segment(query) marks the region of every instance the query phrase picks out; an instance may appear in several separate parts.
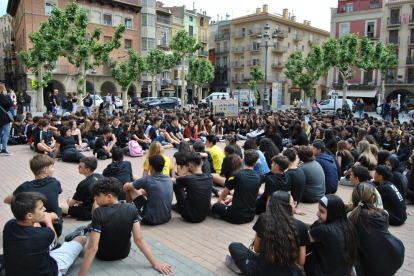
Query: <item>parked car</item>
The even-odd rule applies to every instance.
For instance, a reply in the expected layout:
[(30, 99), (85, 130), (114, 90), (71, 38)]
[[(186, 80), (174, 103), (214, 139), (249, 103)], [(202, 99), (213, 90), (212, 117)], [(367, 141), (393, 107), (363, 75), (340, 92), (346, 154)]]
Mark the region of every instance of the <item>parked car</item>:
[(178, 106), (181, 107), (181, 99), (176, 97), (165, 97), (168, 98), (172, 99), (176, 101), (177, 101), (178, 98)]
[[(103, 100), (100, 96), (96, 95), (95, 96), (95, 105), (98, 106), (103, 102)], [(94, 96), (94, 95), (91, 95), (92, 100), (93, 102)], [(82, 103), (83, 105), (83, 101), (85, 97), (82, 97)]]
[(141, 103), (137, 105), (140, 107), (143, 107), (149, 102), (155, 99), (157, 99), (157, 97), (145, 97), (141, 99)]
[(177, 109), (177, 100), (172, 98), (166, 97), (164, 98), (157, 98), (151, 101), (146, 103), (145, 107), (149, 108), (150, 109), (154, 108), (161, 109), (167, 108), (168, 109)]
[(408, 117), (412, 117), (414, 120), (414, 110), (412, 110), (408, 112), (407, 115)]
[(118, 97), (120, 96), (115, 96), (115, 108), (123, 108), (123, 102), (122, 98)]
[(223, 95), (224, 95), (226, 99), (229, 99), (230, 97), (229, 93), (223, 92), (214, 92), (209, 95), (209, 96), (205, 98), (200, 101), (200, 104), (204, 104), (207, 103), (207, 98), (211, 99), (210, 100), (210, 101), (218, 99), (217, 98), (218, 95), (220, 100), (221, 99)]
[(136, 109), (137, 108), (138, 108), (141, 102), (142, 102), (140, 98), (136, 97), (132, 97), (131, 100), (131, 107)]
[[(321, 112), (331, 111), (332, 112), (341, 112), (342, 110), (342, 99), (336, 99), (336, 106), (335, 104), (335, 100), (333, 99), (328, 99), (319, 103), (319, 108)], [(356, 112), (356, 107), (350, 99), (347, 99), (347, 102), (352, 112)], [(335, 110), (334, 111), (334, 106), (337, 109)]]

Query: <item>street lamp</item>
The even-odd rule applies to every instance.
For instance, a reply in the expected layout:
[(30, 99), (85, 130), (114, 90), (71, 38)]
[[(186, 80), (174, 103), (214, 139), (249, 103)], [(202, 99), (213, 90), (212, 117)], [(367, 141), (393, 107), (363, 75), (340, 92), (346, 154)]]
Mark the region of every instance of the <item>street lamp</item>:
[[(263, 102), (263, 110), (269, 110), (268, 100), (267, 83), (267, 60), (269, 44), (270, 36), (269, 32), (270, 28), (270, 27), (267, 23), (264, 28), (265, 32), (263, 35), (263, 40), (264, 38), (265, 45), (261, 46), (260, 45), (262, 39), (262, 35), (260, 34), (257, 35), (257, 40), (258, 46), (257, 44), (257, 48), (264, 47), (266, 51), (265, 58), (265, 77), (264, 92), (263, 97), (264, 95)], [(273, 47), (276, 49), (277, 45), (277, 40), (278, 36), (274, 33), (272, 36)]]
[(96, 106), (96, 98), (95, 100), (96, 96), (95, 83), (95, 77), (96, 73), (97, 73), (95, 69), (93, 69), (91, 73), (93, 74), (93, 93), (94, 97), (93, 101), (93, 105)]
[(239, 87), (238, 100), (238, 106), (240, 109), (240, 99), (241, 85), (241, 81), (238, 82)]
[(179, 80), (179, 76), (176, 76), (175, 79), (177, 82), (177, 92), (176, 90), (177, 96), (177, 109), (178, 107), (178, 90)]

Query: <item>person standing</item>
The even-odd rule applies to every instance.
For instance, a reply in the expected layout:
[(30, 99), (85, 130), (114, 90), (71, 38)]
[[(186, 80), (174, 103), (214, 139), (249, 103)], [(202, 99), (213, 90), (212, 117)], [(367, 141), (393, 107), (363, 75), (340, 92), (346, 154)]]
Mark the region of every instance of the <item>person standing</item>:
[(68, 104), (68, 95), (69, 94), (65, 93), (63, 98), (62, 99), (62, 106), (61, 104), (62, 110), (62, 116), (67, 112)]
[(76, 112), (78, 104), (80, 99), (77, 97), (76, 93), (72, 93), (72, 98), (71, 100), (72, 104), (72, 108), (71, 112), (74, 114)]
[(84, 105), (84, 108), (90, 118), (91, 114), (91, 113), (93, 101), (90, 94), (91, 93), (87, 93), (87, 94), (83, 101)]
[(357, 106), (358, 110), (359, 118), (362, 118), (364, 113), (365, 104), (361, 98), (359, 99), (358, 100)]
[(303, 100), (301, 99), (299, 99), (298, 104), (298, 108), (301, 109), (303, 105)]
[(18, 110), (18, 114), (23, 114), (23, 108), (25, 104), (25, 100), (23, 96), (23, 92), (20, 92), (17, 98)]
[(407, 110), (408, 107), (405, 101), (401, 106), (402, 118), (404, 119), (405, 118), (405, 114)]
[(381, 108), (381, 114), (383, 119), (386, 120), (384, 119), (389, 119), (390, 117), (390, 113), (389, 115), (391, 105), (388, 103), (387, 103), (386, 99), (383, 99), (383, 104), (381, 106), (382, 110)]
[(25, 102), (25, 106), (26, 114), (28, 110), (31, 114), (31, 97), (26, 91)]
[(317, 113), (319, 108), (319, 105), (316, 99), (314, 99), (311, 105), (311, 112), (313, 113)]
[(392, 101), (391, 110), (391, 117), (392, 115), (391, 121), (393, 122), (394, 120), (399, 118), (398, 114), (399, 110), (399, 108), (397, 100), (393, 100), (395, 101)]
[(195, 98), (194, 96), (194, 101), (193, 101), (195, 106), (197, 107), (198, 105), (199, 100), (198, 95), (198, 94), (197, 92)]
[(7, 146), (10, 129), (10, 124), (12, 121), (7, 112), (7, 110), (8, 112), (12, 106), (13, 108), (13, 104), (12, 99), (14, 95), (13, 91), (11, 90), (10, 94), (7, 94), (4, 84), (0, 84), (0, 123), (2, 139), (2, 145), (1, 154), (9, 156), (14, 155), (7, 151)]
[(56, 115), (59, 109), (59, 103), (58, 96), (57, 96), (59, 92), (56, 88), (52, 96), (52, 111), (54, 115)]
[(247, 95), (247, 102), (249, 110), (249, 113), (252, 112), (253, 106), (253, 102), (251, 98), (250, 99), (250, 95)]

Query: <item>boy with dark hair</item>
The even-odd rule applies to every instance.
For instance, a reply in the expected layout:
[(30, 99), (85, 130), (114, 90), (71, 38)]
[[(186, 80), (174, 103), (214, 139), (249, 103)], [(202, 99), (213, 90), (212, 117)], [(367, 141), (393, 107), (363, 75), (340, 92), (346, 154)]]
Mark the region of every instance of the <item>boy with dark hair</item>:
[(257, 199), (256, 206), (256, 214), (260, 214), (266, 211), (266, 208), (269, 200), (273, 193), (280, 190), (286, 192), (291, 193), (291, 181), (289, 176), (283, 172), (288, 168), (289, 164), (289, 159), (282, 155), (277, 155), (272, 158), (272, 175), (268, 175), (265, 179), (265, 189), (262, 195)]
[(207, 158), (202, 156), (203, 165), (202, 163), (202, 172), (206, 174), (216, 173), (215, 172), (212, 158), (209, 152), (205, 152), (205, 146), (203, 142), (199, 141), (198, 141), (194, 143), (192, 149), (195, 152), (201, 153), (205, 153), (207, 154)]
[(120, 127), (120, 121), (119, 117), (115, 116), (112, 119), (112, 132), (117, 139), (119, 135), (122, 130), (122, 127)]
[(184, 140), (188, 142), (190, 142), (190, 139), (188, 138), (184, 138), (181, 133), (178, 126), (178, 118), (179, 117), (175, 116), (171, 118), (171, 123), (166, 129), (167, 132), (174, 141), (173, 146), (174, 144), (174, 147), (178, 148), (178, 145)]
[(377, 189), (381, 196), (384, 208), (388, 212), (389, 216), (389, 224), (397, 226), (403, 225), (407, 218), (405, 202), (403, 197), (398, 190), (395, 185), (388, 181), (392, 178), (392, 172), (390, 168), (384, 165), (381, 165), (376, 168), (374, 177), (374, 181), (378, 183)]
[[(35, 192), (22, 192), (14, 196), (11, 201), (11, 209), (15, 218), (8, 221), (4, 227), (3, 234), (3, 244), (5, 268), (8, 275), (31, 275), (35, 276), (52, 275), (61, 275), (66, 273), (82, 250), (87, 240), (85, 236), (77, 236), (71, 242), (63, 243), (61, 247), (51, 251), (56, 245), (57, 239), (53, 224), (60, 218), (54, 213), (49, 213), (45, 212), (44, 204), (47, 200), (43, 194)], [(34, 227), (38, 223), (42, 223), (47, 227)]]
[(298, 205), (301, 200), (306, 180), (304, 173), (301, 169), (297, 167), (297, 164), (299, 160), (297, 155), (297, 151), (293, 148), (289, 148), (284, 151), (283, 152), (283, 156), (287, 157), (289, 161), (289, 165), (287, 171), (284, 173), (289, 176), (291, 180), (291, 194), (293, 198), (297, 203)]
[(61, 183), (53, 177), (54, 167), (54, 160), (47, 155), (36, 155), (29, 160), (30, 168), (35, 176), (35, 180), (25, 182), (17, 187), (15, 191), (4, 199), (4, 203), (10, 204), (13, 196), (23, 192), (38, 192), (44, 195), (48, 199), (44, 204), (47, 211), (55, 213), (60, 219), (54, 223), (54, 228), (58, 237), (60, 237), (62, 230), (62, 226), (63, 222), (62, 217), (62, 211), (59, 205), (59, 195), (62, 192)]
[[(172, 144), (175, 143), (175, 139), (174, 141), (167, 132), (164, 132), (160, 133), (160, 126), (162, 121), (162, 117), (155, 117), (153, 121), (153, 125), (148, 126), (149, 130), (148, 133), (148, 137), (153, 141), (157, 141), (161, 143), (164, 148), (169, 148), (173, 147)], [(168, 142), (164, 141), (167, 140)], [(168, 144), (171, 143), (171, 145)]]
[(332, 194), (336, 193), (338, 186), (338, 169), (336, 165), (335, 160), (332, 156), (326, 153), (327, 150), (323, 141), (321, 140), (316, 140), (313, 144), (313, 152), (315, 157), (315, 161), (319, 163), (324, 171), (325, 181), (325, 187), (326, 189), (325, 194)]
[(45, 152), (50, 153), (54, 150), (55, 146), (55, 141), (52, 135), (50, 128), (50, 121), (46, 119), (44, 119), (41, 124), (42, 128), (40, 132), (39, 133), (39, 143), (37, 144), (37, 148), (41, 153)]
[(122, 188), (121, 184), (116, 178), (110, 177), (95, 181), (91, 187), (91, 192), (95, 199), (96, 203), (99, 207), (94, 210), (91, 225), (91, 233), (89, 243), (86, 250), (84, 260), (78, 275), (82, 276), (86, 275), (95, 256), (100, 260), (107, 261), (119, 260), (126, 258), (129, 254), (131, 246), (131, 230), (135, 243), (155, 269), (164, 274), (172, 274), (171, 266), (167, 264), (162, 264), (158, 262), (151, 252), (141, 233), (138, 213), (136, 208), (132, 205), (118, 200), (118, 195)]
[(27, 139), (25, 133), (25, 128), (23, 124), (24, 115), (17, 115), (15, 121), (10, 130), (10, 136), (9, 134), (8, 144), (11, 145), (25, 144), (27, 143)]
[[(244, 169), (233, 174), (225, 181), (225, 189), (221, 194), (217, 202), (218, 203), (211, 201), (212, 211), (220, 215), (220, 218), (234, 224), (241, 224), (253, 221), (256, 207), (255, 205), (258, 192), (261, 184), (260, 182), (260, 178), (253, 170), (253, 168), (256, 164), (259, 158), (259, 154), (254, 150), (246, 150), (244, 154)], [(234, 188), (233, 197), (225, 201), (225, 199)], [(226, 206), (231, 202), (232, 202), (232, 206)]]
[(84, 157), (80, 160), (79, 164), (78, 169), (79, 174), (83, 174), (86, 178), (80, 182), (77, 187), (74, 195), (67, 198), (66, 203), (62, 202), (62, 213), (69, 215), (76, 218), (81, 221), (90, 220), (92, 219), (92, 207), (94, 202), (94, 198), (90, 191), (90, 187), (94, 182), (104, 178), (101, 174), (95, 173), (93, 172), (96, 170), (98, 163), (96, 158), (92, 156), (93, 157)]
[(176, 204), (172, 206), (174, 210), (181, 214), (182, 218), (190, 222), (198, 223), (204, 221), (208, 214), (210, 209), (211, 194), (212, 194), (213, 179), (211, 175), (202, 172), (202, 164), (203, 162), (200, 154), (196, 152), (190, 152), (188, 160), (189, 164), (189, 168), (193, 174), (172, 179), (174, 192), (177, 200)]
[(115, 146), (117, 139), (113, 133), (112, 135), (112, 128), (109, 126), (104, 126), (103, 131), (103, 135), (102, 135), (96, 139), (93, 151), (93, 154), (99, 159), (104, 160), (112, 156), (111, 152), (113, 147)]
[[(149, 167), (150, 175), (132, 182), (126, 183), (123, 188), (126, 193), (127, 203), (132, 201), (138, 210), (139, 215), (143, 223), (153, 225), (159, 225), (168, 222), (171, 218), (171, 204), (173, 197), (173, 184), (169, 175), (162, 174), (163, 172), (165, 161), (164, 157), (160, 155), (154, 155), (149, 158)], [(145, 197), (141, 190), (141, 189), (145, 190)]]
[(224, 154), (222, 150), (216, 145), (217, 141), (217, 137), (213, 135), (207, 135), (206, 138), (206, 147), (210, 148), (209, 152), (212, 157), (213, 161), (213, 165), (215, 170), (218, 175), (221, 175), (221, 169), (224, 157)]

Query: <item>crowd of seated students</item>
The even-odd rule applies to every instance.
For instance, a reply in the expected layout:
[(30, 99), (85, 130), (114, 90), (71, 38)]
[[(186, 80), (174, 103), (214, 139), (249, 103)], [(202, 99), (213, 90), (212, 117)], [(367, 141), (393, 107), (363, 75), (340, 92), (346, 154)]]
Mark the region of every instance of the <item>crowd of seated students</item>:
[[(133, 234), (135, 242), (155, 269), (165, 274), (173, 273), (170, 265), (157, 263), (140, 232), (140, 224), (156, 225), (168, 223), (172, 217), (172, 211), (179, 213), (184, 220), (194, 223), (202, 223), (209, 215), (233, 224), (241, 224), (255, 221), (253, 229), (256, 233), (250, 250), (241, 243), (230, 243), (226, 264), (235, 271), (247, 275), (302, 275), (299, 266), (303, 266), (307, 275), (350, 275), (352, 270), (368, 275), (392, 275), (401, 267), (404, 257), (404, 245), (388, 232), (388, 225), (402, 226), (410, 214), (406, 211), (405, 200), (414, 198), (414, 168), (404, 174), (413, 160), (413, 133), (409, 132), (412, 122), (404, 128), (396, 122), (368, 118), (358, 119), (308, 113), (302, 114), (288, 111), (249, 113), (243, 109), (239, 116), (230, 120), (215, 118), (209, 110), (191, 109), (185, 112), (175, 111), (137, 111), (120, 114), (115, 111), (112, 117), (105, 113), (93, 112), (91, 118), (82, 113), (62, 117), (45, 113), (43, 118), (37, 117), (17, 120), (14, 133), (24, 128), (27, 141), (34, 150), (43, 154), (34, 156), (29, 163), (36, 179), (24, 183), (4, 200), (10, 205), (15, 218), (5, 225), (4, 238), (13, 238), (4, 245), (5, 265), (16, 275), (24, 275), (34, 262), (30, 254), (31, 247), (23, 257), (29, 265), (15, 267), (16, 246), (24, 246), (17, 237), (23, 225), (31, 226), (41, 223), (42, 228), (27, 232), (28, 238), (35, 239), (42, 235), (46, 236), (44, 244), (35, 243), (49, 259), (50, 264), (42, 273), (48, 275), (54, 271), (68, 269), (86, 243), (85, 234), (90, 232), (89, 244), (86, 249), (80, 275), (86, 274), (95, 256), (99, 259), (108, 261), (128, 257), (131, 243), (127, 236)], [(85, 176), (72, 196), (59, 203), (61, 185), (53, 176), (55, 157), (68, 162), (78, 162), (78, 173)], [(88, 227), (81, 227), (65, 237), (66, 243), (56, 249), (56, 237), (61, 236), (65, 214), (80, 220), (93, 220)], [(135, 140), (146, 153), (142, 174), (133, 171), (131, 162), (123, 159), (129, 154), (129, 142)], [(296, 208), (301, 203), (318, 203), (317, 221), (308, 225), (294, 218), (292, 214), (307, 215)], [(349, 203), (345, 203), (335, 194), (342, 181), (354, 186)], [(96, 172), (97, 161), (112, 159), (101, 175)], [(57, 251), (61, 255), (70, 255), (69, 263), (61, 261), (52, 252)], [(176, 149), (172, 160), (166, 156), (164, 151), (169, 148)], [(86, 157), (81, 153), (90, 147), (95, 157)], [(393, 251), (393, 257), (381, 256), (381, 251)], [(103, 227), (107, 221), (116, 218), (109, 228)], [(379, 149), (386, 152), (387, 156), (381, 160)], [(368, 241), (378, 241), (374, 249)]]

